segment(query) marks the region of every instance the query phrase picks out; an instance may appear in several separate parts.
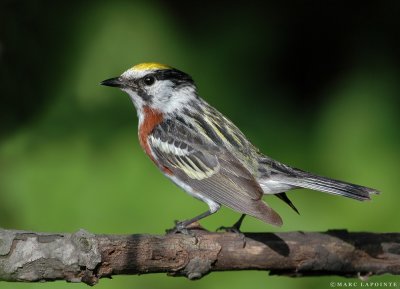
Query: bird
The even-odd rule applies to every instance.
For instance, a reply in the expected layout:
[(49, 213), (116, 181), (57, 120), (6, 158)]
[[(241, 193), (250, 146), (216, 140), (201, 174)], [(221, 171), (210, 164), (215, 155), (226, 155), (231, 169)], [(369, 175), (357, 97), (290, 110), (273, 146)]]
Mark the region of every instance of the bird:
[(200, 97), (196, 84), (189, 74), (167, 65), (155, 62), (139, 63), (116, 77), (104, 80), (99, 84), (118, 88), (127, 93), (136, 109), (138, 117), (138, 132), (139, 142), (144, 151), (165, 176), (190, 195), (208, 205), (207, 211), (187, 220), (176, 222), (175, 232), (185, 232), (191, 224), (215, 213), (224, 206), (242, 214), (239, 220), (232, 228), (239, 229), (244, 217), (248, 215), (275, 226), (281, 226), (283, 222), (279, 214), (263, 200), (263, 195), (275, 195), (298, 213), (297, 209), (287, 196), (286, 192), (294, 189), (305, 188), (362, 201), (369, 200), (372, 194), (379, 194), (378, 190), (313, 174), (281, 163), (264, 154), (252, 144), (235, 124), (215, 108)]

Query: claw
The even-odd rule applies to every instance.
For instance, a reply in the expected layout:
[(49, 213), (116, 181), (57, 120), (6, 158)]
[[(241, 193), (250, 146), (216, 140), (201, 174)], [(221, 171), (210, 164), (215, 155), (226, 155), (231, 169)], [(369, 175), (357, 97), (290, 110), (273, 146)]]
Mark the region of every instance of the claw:
[(190, 234), (189, 230), (185, 227), (183, 223), (176, 220), (174, 221), (175, 225), (174, 227), (170, 229), (166, 229), (166, 233), (169, 234), (173, 234), (180, 233), (186, 235), (190, 235)]
[(229, 226), (231, 227), (225, 226), (221, 226), (216, 229), (217, 233), (219, 231), (224, 231), (229, 233), (233, 233), (242, 234), (242, 233), (239, 228), (238, 228), (234, 226)]
[(167, 229), (166, 232), (168, 234), (174, 234), (179, 233), (195, 237), (196, 235), (194, 231), (191, 230), (205, 230), (205, 229), (201, 227), (201, 225), (197, 222), (192, 223), (188, 225), (187, 226), (185, 221), (179, 221), (175, 220), (175, 227), (171, 229)]
[(246, 215), (244, 214), (242, 214), (238, 221), (231, 226), (229, 227), (222, 226), (216, 229), (218, 230), (215, 231), (225, 230), (223, 231), (241, 234), (240, 228), (244, 219)]

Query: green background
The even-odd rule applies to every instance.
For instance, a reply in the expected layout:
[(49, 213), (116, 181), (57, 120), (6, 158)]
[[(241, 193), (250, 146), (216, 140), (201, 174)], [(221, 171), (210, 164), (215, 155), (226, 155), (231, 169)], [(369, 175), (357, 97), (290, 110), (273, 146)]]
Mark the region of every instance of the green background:
[[(232, 3), (228, 2), (172, 1), (95, 1), (58, 3), (54, 1), (2, 1), (0, 8), (0, 83), (1, 87), (0, 170), (0, 227), (26, 230), (56, 232), (73, 232), (81, 228), (96, 233), (119, 234), (142, 233), (160, 234), (173, 225), (173, 220), (189, 218), (205, 210), (205, 205), (187, 195), (163, 176), (142, 152), (137, 140), (137, 116), (128, 96), (118, 90), (100, 86), (99, 81), (116, 76), (137, 63), (151, 61), (166, 63), (191, 74), (197, 83), (200, 95), (235, 122), (255, 145), (268, 155), (287, 164), (324, 175), (380, 189), (381, 195), (363, 203), (306, 190), (293, 191), (288, 194), (301, 212), (300, 217), (278, 200), (270, 197), (265, 198), (284, 218), (283, 228), (274, 228), (252, 218), (245, 219), (242, 231), (324, 231), (328, 229), (347, 229), (353, 231), (400, 232), (399, 213), (400, 194), (397, 189), (399, 179), (400, 103), (398, 28), (400, 8), (397, 1), (303, 1), (265, 2), (261, 5), (251, 1)], [(118, 276), (110, 280), (101, 280), (97, 288), (328, 288), (330, 281), (347, 279), (336, 277), (310, 277), (306, 278), (270, 277), (265, 271), (213, 273), (201, 280), (195, 282), (159, 274), (139, 276)], [(233, 223), (240, 215), (226, 208), (201, 222), (209, 230)], [(61, 282), (42, 284), (15, 284), (2, 282), (0, 288), (87, 288), (86, 285)], [(370, 281), (400, 281), (397, 276), (370, 277)]]

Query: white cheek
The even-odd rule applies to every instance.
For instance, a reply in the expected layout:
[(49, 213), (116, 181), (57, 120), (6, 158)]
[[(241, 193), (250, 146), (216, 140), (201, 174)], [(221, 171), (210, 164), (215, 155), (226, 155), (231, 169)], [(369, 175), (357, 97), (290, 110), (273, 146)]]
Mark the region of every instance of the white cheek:
[(196, 93), (194, 88), (192, 87), (184, 87), (179, 90), (175, 93), (173, 94), (169, 101), (169, 104), (166, 110), (166, 113), (171, 113), (178, 110), (182, 109), (188, 102), (190, 102), (196, 98)]
[[(194, 99), (196, 94), (194, 87), (186, 87), (176, 90), (172, 90), (172, 83), (170, 87), (164, 87), (160, 89), (156, 92), (154, 90), (153, 95), (158, 95), (158, 97), (154, 99), (153, 103), (153, 107), (165, 113), (172, 113), (183, 108), (186, 104)], [(165, 93), (168, 92), (168, 94)]]
[(124, 91), (129, 95), (137, 111), (138, 117), (139, 117), (139, 121), (140, 123), (142, 112), (142, 111), (144, 104), (143, 99), (135, 92), (129, 89), (121, 89)]
[(167, 102), (170, 97), (170, 95), (172, 91), (172, 82), (168, 81), (157, 81), (151, 86), (146, 88), (149, 95), (155, 96), (153, 99), (153, 101), (161, 103), (163, 103)]

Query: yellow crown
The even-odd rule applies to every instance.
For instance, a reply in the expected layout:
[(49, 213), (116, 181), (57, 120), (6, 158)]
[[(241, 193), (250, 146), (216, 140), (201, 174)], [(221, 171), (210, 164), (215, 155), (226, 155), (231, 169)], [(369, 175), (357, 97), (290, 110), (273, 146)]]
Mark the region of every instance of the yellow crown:
[(171, 67), (170, 66), (159, 63), (154, 62), (150, 62), (148, 63), (141, 63), (136, 65), (131, 68), (133, 70), (156, 70), (171, 69)]

